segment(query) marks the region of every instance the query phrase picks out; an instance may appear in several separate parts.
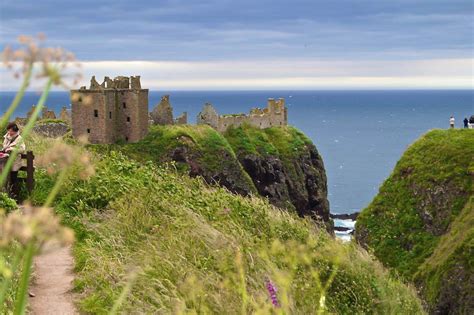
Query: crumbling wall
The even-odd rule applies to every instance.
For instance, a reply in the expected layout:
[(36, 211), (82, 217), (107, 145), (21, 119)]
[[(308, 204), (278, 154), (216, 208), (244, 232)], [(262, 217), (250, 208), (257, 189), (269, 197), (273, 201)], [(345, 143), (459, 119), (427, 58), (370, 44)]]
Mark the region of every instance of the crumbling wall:
[(66, 106), (63, 106), (60, 113), (60, 119), (67, 123), (67, 124), (71, 124), (71, 117), (69, 111), (68, 111)]
[(285, 106), (285, 100), (281, 98), (277, 100), (270, 98), (268, 100), (267, 107), (263, 109), (257, 108), (253, 108), (248, 115), (244, 114), (222, 115), (218, 115), (216, 111), (211, 104), (207, 103), (198, 115), (197, 122), (199, 124), (208, 124), (220, 132), (225, 132), (230, 126), (237, 127), (245, 123), (247, 123), (257, 128), (263, 129), (275, 126), (287, 126), (287, 110)]
[(211, 103), (206, 103), (204, 106), (202, 111), (198, 114), (197, 119), (197, 124), (207, 124), (214, 128), (214, 129), (218, 129), (219, 121), (219, 116), (214, 108)]
[(169, 95), (164, 95), (161, 99), (160, 103), (156, 106), (155, 107), (151, 113), (151, 116), (154, 122), (154, 124), (161, 125), (171, 125), (174, 123), (173, 114), (173, 109), (169, 101)]
[(130, 81), (131, 86), (130, 88), (135, 90), (139, 90), (141, 89), (140, 76), (131, 76)]
[(176, 118), (174, 122), (176, 125), (180, 125), (187, 124), (187, 112), (183, 112), (181, 115)]
[(44, 106), (42, 109), (42, 119), (56, 119), (56, 115), (55, 115), (54, 111), (50, 110), (48, 110), (47, 106)]

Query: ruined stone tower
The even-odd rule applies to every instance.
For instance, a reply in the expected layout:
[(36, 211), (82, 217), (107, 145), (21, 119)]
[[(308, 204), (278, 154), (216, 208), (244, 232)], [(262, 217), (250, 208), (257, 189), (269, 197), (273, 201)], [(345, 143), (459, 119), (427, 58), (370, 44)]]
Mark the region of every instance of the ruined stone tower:
[(173, 116), (173, 109), (170, 103), (169, 99), (169, 95), (164, 95), (161, 99), (160, 103), (155, 107), (151, 113), (151, 118), (153, 119), (154, 123), (154, 124), (163, 125), (172, 125), (174, 121)]
[(130, 142), (136, 142), (145, 137), (148, 132), (148, 89), (141, 89), (140, 76), (130, 77), (119, 76), (112, 80), (106, 76), (103, 83), (99, 84), (93, 75), (89, 90), (84, 86), (77, 90), (70, 90), (72, 113), (72, 132), (74, 137), (87, 136), (90, 143), (113, 143), (119, 140)]

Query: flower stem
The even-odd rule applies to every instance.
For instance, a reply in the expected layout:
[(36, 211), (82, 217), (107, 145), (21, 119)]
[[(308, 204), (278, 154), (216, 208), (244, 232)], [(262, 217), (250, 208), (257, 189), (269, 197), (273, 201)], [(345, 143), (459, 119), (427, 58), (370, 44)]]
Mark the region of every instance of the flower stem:
[(26, 90), (30, 83), (30, 81), (32, 74), (33, 67), (33, 63), (29, 63), (28, 65), (26, 74), (24, 78), (21, 86), (10, 106), (8, 109), (2, 117), (0, 123), (0, 130), (4, 129), (8, 123), (11, 116), (15, 110), (18, 106), (20, 102), (23, 97)]
[(11, 271), (10, 269), (12, 276), (10, 277), (4, 277), (2, 285), (0, 289), (0, 314), (4, 314), (4, 303), (7, 293), (8, 290), (12, 281), (12, 277), (15, 275), (18, 265), (19, 264), (22, 252), (21, 250), (17, 250), (14, 259), (11, 265)]
[(53, 188), (48, 195), (47, 199), (44, 204), (43, 206), (45, 207), (49, 207), (51, 205), (59, 191), (60, 188), (66, 177), (66, 176), (68, 169), (69, 168), (63, 168), (59, 174), (55, 182), (55, 184)]
[(21, 315), (25, 314), (27, 301), (26, 299), (30, 278), (32, 262), (34, 254), (34, 249), (35, 249), (33, 241), (28, 243), (25, 253), (23, 268), (21, 277), (16, 297), (16, 303), (14, 313), (14, 315)]

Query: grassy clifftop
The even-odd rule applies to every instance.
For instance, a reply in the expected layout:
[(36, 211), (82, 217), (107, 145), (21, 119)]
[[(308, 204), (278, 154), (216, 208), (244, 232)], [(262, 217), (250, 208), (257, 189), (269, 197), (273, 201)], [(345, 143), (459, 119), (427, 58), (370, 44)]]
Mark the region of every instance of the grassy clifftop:
[(454, 314), (474, 309), (472, 292), (474, 256), (472, 235), (474, 228), (472, 221), (473, 209), (472, 205), (474, 165), (474, 130), (435, 130), (426, 134), (408, 148), (396, 166), (390, 177), (384, 182), (378, 194), (367, 208), (363, 210), (357, 221), (356, 236), (360, 242), (373, 249), (375, 254), (384, 264), (397, 270), (409, 279), (414, 279), (422, 290), (433, 311), (451, 310)]
[(296, 212), (301, 216), (307, 215), (329, 222), (329, 206), (327, 198), (326, 176), (322, 159), (313, 143), (303, 133), (292, 127), (275, 127), (262, 130), (248, 125), (230, 129), (223, 135), (206, 125), (170, 125), (166, 126), (152, 126), (147, 136), (139, 143), (93, 146), (97, 152), (119, 151), (139, 162), (152, 161), (159, 165), (165, 162), (173, 161), (179, 170), (191, 176), (201, 176), (209, 183), (216, 183), (235, 193), (243, 195), (258, 194), (268, 198), (273, 205)]
[[(345, 245), (332, 238), (323, 230), (318, 230), (311, 222), (274, 207), (262, 198), (235, 195), (222, 188), (209, 186), (200, 178), (191, 178), (178, 172), (172, 167), (159, 167), (152, 163), (140, 163), (117, 152), (103, 152), (95, 154), (96, 175), (86, 180), (81, 180), (76, 176), (69, 177), (56, 201), (55, 207), (66, 223), (75, 229), (77, 238), (74, 248), (76, 263), (75, 289), (79, 295), (79, 304), (82, 311), (90, 313), (103, 313), (110, 309), (124, 287), (131, 286), (120, 311), (127, 313), (182, 313), (187, 312), (227, 314), (283, 311), (287, 313), (311, 314), (319, 311), (340, 314), (354, 313), (375, 314), (417, 314), (423, 312), (414, 291), (392, 276), (355, 245)], [(55, 177), (38, 168), (37, 173), (37, 188), (33, 197), (34, 203), (41, 204), (47, 191), (54, 185)], [(278, 308), (273, 305), (267, 288), (272, 286), (277, 288), (275, 298)], [(34, 148), (35, 152), (45, 152), (40, 148)]]
[(232, 148), (223, 136), (212, 128), (206, 125), (170, 125), (166, 126), (151, 126), (148, 134), (141, 142), (123, 145), (100, 146), (101, 150), (118, 150), (137, 161), (143, 162), (152, 161), (158, 164), (174, 161), (178, 169), (187, 173), (192, 176), (200, 175), (210, 183), (217, 183), (233, 192), (245, 195), (256, 193), (256, 189), (251, 180), (238, 161)]
[(269, 198), (272, 203), (280, 207), (296, 209), (299, 215), (308, 215), (314, 217), (322, 218), (325, 222), (329, 222), (329, 204), (327, 198), (327, 180), (323, 161), (312, 141), (300, 131), (291, 126), (266, 128), (262, 130), (248, 125), (243, 125), (237, 128), (229, 128), (224, 135), (230, 144), (243, 167), (250, 176), (259, 193)]

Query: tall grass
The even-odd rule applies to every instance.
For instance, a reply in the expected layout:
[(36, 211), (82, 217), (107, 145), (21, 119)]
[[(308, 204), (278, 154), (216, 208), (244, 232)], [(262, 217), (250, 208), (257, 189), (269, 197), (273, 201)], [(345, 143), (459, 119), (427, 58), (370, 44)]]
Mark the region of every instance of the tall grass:
[[(108, 152), (94, 158), (97, 174), (85, 181), (69, 176), (54, 207), (76, 231), (77, 239), (74, 249), (76, 264), (76, 276), (75, 287), (80, 297), (79, 305), (82, 311), (90, 313), (106, 313), (111, 309), (124, 313), (219, 313), (234, 314), (251, 313), (268, 314), (358, 313), (415, 314), (423, 312), (414, 291), (390, 275), (355, 245), (343, 245), (310, 222), (280, 210), (259, 198), (247, 198), (234, 195), (222, 188), (209, 186), (199, 178), (193, 179), (175, 172), (174, 167), (158, 167), (151, 163), (138, 163), (116, 152)], [(46, 187), (51, 179), (42, 171), (38, 179)], [(37, 191), (33, 199), (37, 202), (42, 202), (41, 192)], [(274, 286), (276, 295), (269, 291), (268, 282)], [(273, 304), (273, 294), (279, 305)], [(136, 275), (130, 284), (130, 275)]]

